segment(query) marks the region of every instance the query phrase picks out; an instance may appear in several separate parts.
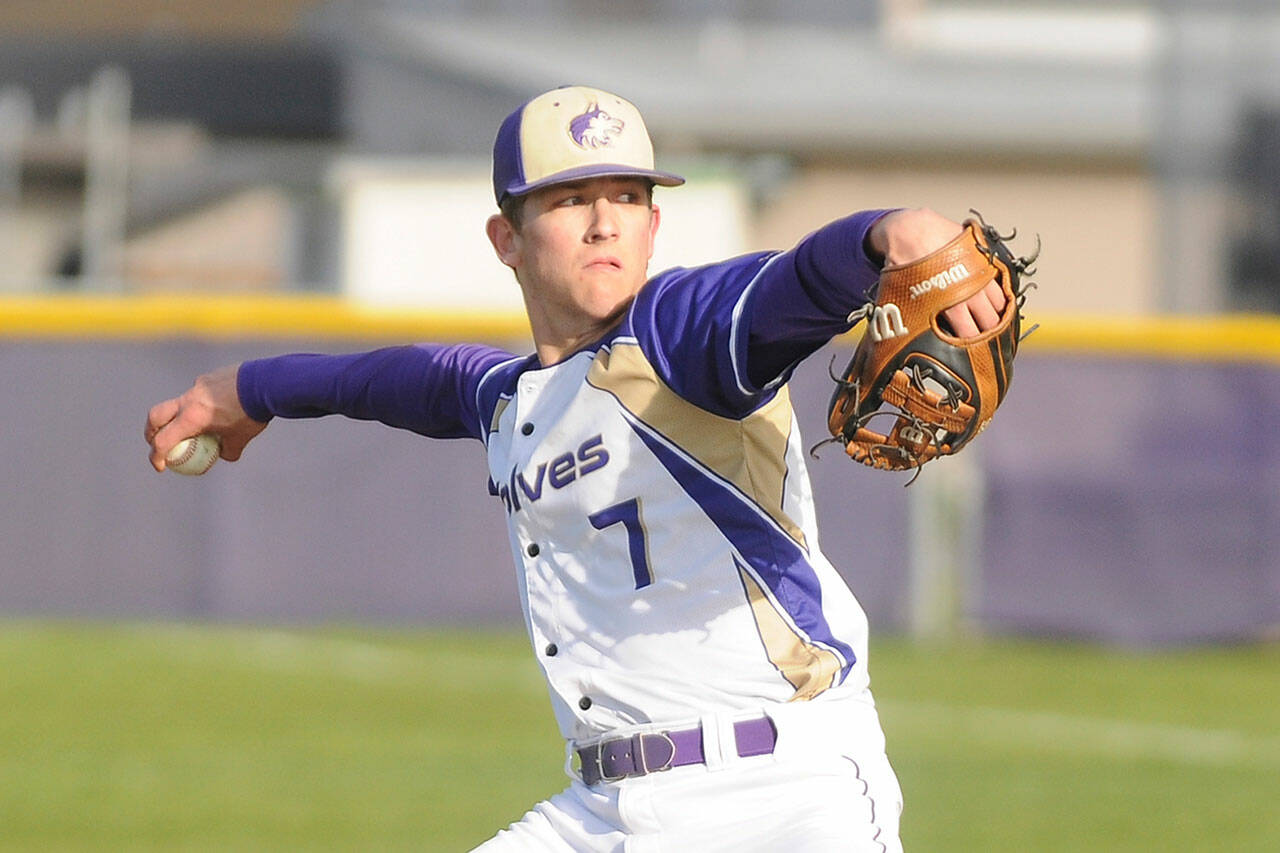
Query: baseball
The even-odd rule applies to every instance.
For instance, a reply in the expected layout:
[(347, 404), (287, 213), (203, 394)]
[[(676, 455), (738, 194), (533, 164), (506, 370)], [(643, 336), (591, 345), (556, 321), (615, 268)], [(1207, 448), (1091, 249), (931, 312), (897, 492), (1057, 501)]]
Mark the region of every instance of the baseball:
[(193, 476), (204, 475), (218, 459), (222, 443), (217, 435), (202, 434), (180, 441), (166, 456), (166, 469), (179, 474)]

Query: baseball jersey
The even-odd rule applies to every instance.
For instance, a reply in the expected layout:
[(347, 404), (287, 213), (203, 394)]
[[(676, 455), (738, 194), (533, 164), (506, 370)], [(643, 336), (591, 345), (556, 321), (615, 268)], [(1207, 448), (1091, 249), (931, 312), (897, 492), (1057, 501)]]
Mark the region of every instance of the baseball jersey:
[(879, 276), (862, 249), (866, 231), (884, 211), (867, 211), (829, 224), (786, 252), (757, 253), (698, 268), (663, 271), (646, 282), (620, 323), (603, 337), (551, 366), (486, 345), (418, 345), (336, 356), (300, 354), (244, 363), (237, 384), (245, 411), (256, 420), (338, 414), (381, 422), (437, 438), (475, 438), (487, 446), (488, 488), (505, 513), (526, 625), (564, 737), (579, 742), (627, 726), (695, 720), (706, 713), (754, 710), (771, 703), (825, 698), (865, 688), (866, 618), (850, 590), (820, 550), (804, 453), (786, 382), (797, 362), (849, 327), (848, 317)]

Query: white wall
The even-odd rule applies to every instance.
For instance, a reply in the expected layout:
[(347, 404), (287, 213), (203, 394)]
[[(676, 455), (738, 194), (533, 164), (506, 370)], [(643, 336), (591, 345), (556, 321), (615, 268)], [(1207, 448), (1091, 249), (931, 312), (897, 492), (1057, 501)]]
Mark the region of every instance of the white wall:
[[(369, 163), (347, 163), (335, 172), (333, 183), (341, 211), (341, 292), (369, 304), (471, 311), (522, 311), (520, 294), (511, 272), (497, 260), (484, 232), (484, 221), (495, 211), (488, 169), (475, 165)], [(745, 252), (748, 226), (745, 194), (731, 178), (708, 176), (676, 189), (657, 188), (655, 198), (663, 216), (651, 269), (655, 272), (675, 265), (692, 266)]]

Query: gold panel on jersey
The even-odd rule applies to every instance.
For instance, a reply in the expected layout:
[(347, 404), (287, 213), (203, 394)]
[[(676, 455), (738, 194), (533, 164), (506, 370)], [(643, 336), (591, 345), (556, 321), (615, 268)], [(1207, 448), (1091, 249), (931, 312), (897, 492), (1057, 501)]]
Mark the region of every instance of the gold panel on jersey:
[(509, 405), (511, 401), (511, 397), (500, 397), (495, 406), (488, 431), (491, 433), (498, 432), (500, 420)]
[(590, 385), (612, 393), (629, 412), (670, 439), (705, 467), (731, 483), (769, 515), (800, 547), (808, 549), (802, 529), (782, 510), (787, 469), (785, 461), (792, 422), (792, 411), (788, 390), (784, 385), (766, 405), (741, 420), (715, 415), (679, 397), (656, 373), (637, 343), (614, 343), (612, 350), (601, 350), (586, 376)]
[(840, 660), (832, 651), (819, 647), (805, 640), (778, 611), (752, 575), (739, 567), (739, 572), (769, 659), (795, 689), (793, 700), (810, 700), (832, 686), (841, 668)]

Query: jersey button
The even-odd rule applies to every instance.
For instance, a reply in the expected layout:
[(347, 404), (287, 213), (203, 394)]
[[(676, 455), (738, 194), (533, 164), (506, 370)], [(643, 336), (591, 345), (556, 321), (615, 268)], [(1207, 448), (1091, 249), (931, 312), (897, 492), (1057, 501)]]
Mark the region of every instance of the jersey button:
[(549, 643), (545, 649), (545, 654), (548, 656), (553, 656), (557, 655), (558, 651), (558, 646), (554, 643)]
[(529, 557), (537, 557), (540, 552), (540, 546), (536, 543), (530, 543), (525, 550)]
[(521, 428), (521, 431), (523, 435), (527, 436), (533, 433), (534, 429), (534, 425), (530, 422), (525, 422)]
[(589, 709), (593, 705), (591, 698), (584, 695), (578, 702), (579, 708), (585, 711)]

